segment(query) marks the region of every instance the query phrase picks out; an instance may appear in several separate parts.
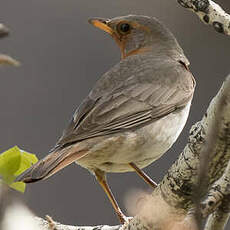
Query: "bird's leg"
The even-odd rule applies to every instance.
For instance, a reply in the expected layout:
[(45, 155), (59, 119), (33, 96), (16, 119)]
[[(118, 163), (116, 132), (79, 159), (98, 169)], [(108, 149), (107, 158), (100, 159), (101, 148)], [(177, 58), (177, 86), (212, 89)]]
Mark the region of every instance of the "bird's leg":
[(142, 179), (152, 187), (155, 188), (157, 187), (157, 183), (154, 182), (144, 171), (140, 169), (133, 163), (129, 163), (129, 164), (136, 172), (141, 178), (142, 176)]
[(124, 224), (126, 221), (126, 216), (124, 215), (119, 207), (117, 202), (114, 197), (110, 188), (107, 183), (106, 178), (105, 172), (99, 170), (95, 170), (94, 172), (97, 180), (105, 192), (111, 203), (121, 223)]

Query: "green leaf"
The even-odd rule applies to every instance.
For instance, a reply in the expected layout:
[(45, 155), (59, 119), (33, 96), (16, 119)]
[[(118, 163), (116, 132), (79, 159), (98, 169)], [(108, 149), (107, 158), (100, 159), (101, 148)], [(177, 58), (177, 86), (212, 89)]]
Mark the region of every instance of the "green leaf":
[(14, 173), (18, 170), (20, 166), (21, 156), (20, 150), (18, 147), (14, 147), (10, 149), (1, 154), (0, 155), (0, 174), (3, 179), (6, 183), (10, 183), (14, 178)]
[(14, 189), (20, 192), (24, 193), (25, 192), (26, 184), (23, 182), (16, 182), (9, 185), (9, 186)]
[(2, 181), (0, 180), (1, 183), (5, 183), (7, 184), (14, 189), (19, 190), (17, 191), (24, 192), (25, 190), (25, 183), (21, 182), (13, 182), (18, 175), (19, 175), (27, 169), (32, 166), (32, 164), (36, 163), (38, 160), (35, 154), (32, 154), (19, 149), (17, 146), (14, 147), (0, 154), (0, 175), (2, 179)]

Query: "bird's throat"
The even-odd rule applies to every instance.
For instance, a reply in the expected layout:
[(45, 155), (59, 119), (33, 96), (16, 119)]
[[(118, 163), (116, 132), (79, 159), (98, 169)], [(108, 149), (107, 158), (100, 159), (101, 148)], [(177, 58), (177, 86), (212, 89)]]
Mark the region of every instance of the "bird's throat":
[(124, 49), (121, 53), (121, 58), (123, 59), (130, 56), (140, 54), (142, 54), (146, 52), (150, 51), (150, 48), (146, 47), (141, 47), (143, 48), (139, 48), (126, 52)]
[(135, 49), (128, 51), (127, 52), (123, 46), (120, 46), (121, 54), (121, 59), (125, 59), (126, 58), (133, 55), (142, 54), (151, 50), (149, 47), (143, 47)]

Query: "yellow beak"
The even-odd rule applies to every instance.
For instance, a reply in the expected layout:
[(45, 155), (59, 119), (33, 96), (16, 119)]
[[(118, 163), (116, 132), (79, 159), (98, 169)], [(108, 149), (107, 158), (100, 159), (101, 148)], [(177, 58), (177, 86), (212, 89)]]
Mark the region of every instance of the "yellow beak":
[(90, 24), (91, 24), (96, 27), (110, 34), (111, 36), (114, 32), (113, 29), (111, 29), (108, 25), (108, 21), (109, 21), (108, 19), (98, 18), (93, 18), (88, 20)]

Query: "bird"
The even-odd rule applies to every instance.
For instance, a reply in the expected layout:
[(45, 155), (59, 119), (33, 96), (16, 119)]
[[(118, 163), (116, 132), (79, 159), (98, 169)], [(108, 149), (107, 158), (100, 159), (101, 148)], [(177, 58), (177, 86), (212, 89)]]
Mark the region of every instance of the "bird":
[(188, 117), (196, 83), (194, 78), (189, 68), (189, 62), (173, 34), (155, 17), (140, 15), (127, 15), (109, 19), (101, 18), (89, 18), (89, 23), (107, 33), (113, 38), (120, 49), (121, 55), (120, 61), (100, 77), (93, 88), (74, 113), (71, 120), (54, 147), (49, 154), (21, 174), (16, 180), (30, 183), (46, 179), (70, 164), (74, 162), (91, 172), (105, 191), (121, 223), (125, 223), (127, 219), (119, 207), (107, 182), (106, 173), (121, 173), (134, 171), (153, 187), (158, 186), (142, 169), (149, 165), (162, 156), (174, 144), (186, 123)]

